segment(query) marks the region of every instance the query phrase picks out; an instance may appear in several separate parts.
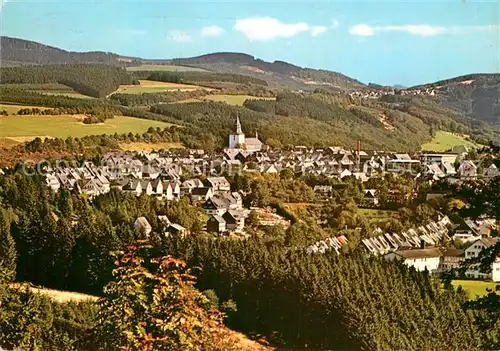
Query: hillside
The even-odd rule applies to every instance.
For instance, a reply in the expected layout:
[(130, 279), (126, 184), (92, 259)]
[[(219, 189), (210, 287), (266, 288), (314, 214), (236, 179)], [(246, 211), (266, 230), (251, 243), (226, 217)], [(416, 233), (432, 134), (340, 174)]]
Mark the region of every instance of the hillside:
[(98, 63), (112, 65), (120, 65), (124, 62), (119, 55), (105, 52), (73, 52), (46, 45), (32, 41), (8, 37), (0, 37), (0, 49), (2, 61), (2, 66), (32, 65), (61, 64), (92, 63)]
[(413, 87), (408, 90), (427, 89), (434, 90), (440, 102), (444, 105), (460, 111), (471, 117), (479, 120), (496, 124), (500, 124), (500, 74), (471, 74), (437, 82)]
[(267, 62), (247, 54), (226, 52), (227, 53), (215, 53), (189, 58), (178, 58), (170, 61), (171, 64), (196, 67), (215, 72), (243, 74), (267, 80), (273, 86), (283, 86), (290, 89), (301, 89), (308, 90), (320, 88), (340, 90), (349, 89), (357, 89), (365, 87), (363, 83), (337, 72), (305, 68), (281, 61)]

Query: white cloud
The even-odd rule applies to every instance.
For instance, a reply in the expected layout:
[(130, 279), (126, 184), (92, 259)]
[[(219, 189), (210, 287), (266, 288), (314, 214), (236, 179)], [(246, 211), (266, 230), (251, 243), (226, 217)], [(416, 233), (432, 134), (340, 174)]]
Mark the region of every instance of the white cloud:
[(424, 24), (422, 25), (406, 25), (372, 26), (365, 24), (360, 24), (353, 26), (349, 30), (350, 35), (363, 36), (372, 36), (380, 32), (404, 32), (413, 35), (427, 37), (448, 34), (464, 34), (476, 32), (491, 31), (496, 31), (500, 30), (500, 26), (496, 25), (474, 26), (453, 26), (449, 27), (443, 26), (433, 26)]
[(174, 41), (181, 42), (190, 42), (192, 39), (191, 35), (187, 32), (181, 31), (171, 31), (169, 34), (170, 39)]
[(359, 24), (354, 26), (349, 29), (349, 33), (353, 35), (360, 36), (372, 36), (376, 33), (375, 32), (374, 28), (368, 25), (364, 24)]
[(310, 30), (310, 32), (312, 36), (316, 36), (323, 33), (327, 31), (327, 27), (325, 26), (312, 26)]
[(204, 37), (213, 37), (218, 36), (224, 33), (224, 29), (220, 27), (215, 25), (210, 25), (212, 26), (207, 26), (202, 28), (201, 31), (201, 36)]
[(331, 24), (331, 28), (335, 29), (339, 27), (340, 26), (340, 22), (336, 19), (333, 19)]
[(301, 22), (290, 24), (283, 23), (277, 19), (268, 17), (257, 17), (255, 18), (250, 18), (237, 20), (234, 29), (244, 34), (249, 40), (262, 41), (271, 40), (279, 37), (284, 38), (290, 38), (302, 32), (305, 32), (309, 30), (309, 25), (303, 22)]
[(406, 32), (410, 34), (421, 36), (434, 36), (442, 34), (446, 32), (448, 28), (441, 26), (419, 25), (404, 25), (400, 26), (394, 26), (376, 27), (375, 31), (387, 31)]
[(267, 17), (252, 17), (254, 18), (249, 18), (237, 20), (234, 27), (235, 30), (240, 32), (246, 36), (249, 40), (256, 41), (267, 41), (279, 38), (290, 38), (300, 33), (309, 32), (312, 36), (316, 36), (327, 31), (327, 26), (312, 26), (304, 22), (288, 23), (284, 23), (275, 18)]

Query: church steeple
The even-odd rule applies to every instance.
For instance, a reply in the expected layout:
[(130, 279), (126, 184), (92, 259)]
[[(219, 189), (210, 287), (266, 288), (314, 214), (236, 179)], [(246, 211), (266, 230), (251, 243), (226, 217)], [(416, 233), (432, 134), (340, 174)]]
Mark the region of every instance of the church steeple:
[(239, 115), (237, 115), (236, 120), (236, 134), (243, 134), (239, 118)]

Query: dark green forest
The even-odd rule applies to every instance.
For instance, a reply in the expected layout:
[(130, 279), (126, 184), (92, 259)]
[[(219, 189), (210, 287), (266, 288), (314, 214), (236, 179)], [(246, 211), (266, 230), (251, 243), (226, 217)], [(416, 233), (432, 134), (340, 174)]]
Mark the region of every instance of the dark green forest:
[(117, 89), (120, 84), (133, 84), (134, 82), (130, 74), (123, 68), (114, 66), (102, 65), (70, 64), (72, 65), (57, 65), (35, 66), (11, 67), (4, 67), (0, 68), (1, 84), (35, 84), (58, 83), (68, 86), (80, 93), (86, 95), (99, 98), (103, 98)]

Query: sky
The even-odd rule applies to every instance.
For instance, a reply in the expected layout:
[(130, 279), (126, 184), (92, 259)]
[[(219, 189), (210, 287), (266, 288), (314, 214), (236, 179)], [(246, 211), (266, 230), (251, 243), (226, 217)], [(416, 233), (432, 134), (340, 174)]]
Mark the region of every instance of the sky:
[(175, 1), (105, 0), (98, 1), (82, 0), (78, 1), (64, 0), (41, 1), (31, 0), (4, 0), (1, 9), (1, 35), (31, 40), (73, 51), (105, 51), (131, 56), (154, 59), (163, 59), (194, 56), (214, 52), (243, 52), (268, 61), (282, 60), (304, 67), (334, 70), (366, 83), (410, 86), (471, 73), (500, 73), (500, 2), (444, 1), (365, 1), (361, 2), (343, 1), (202, 1), (179, 0)]

